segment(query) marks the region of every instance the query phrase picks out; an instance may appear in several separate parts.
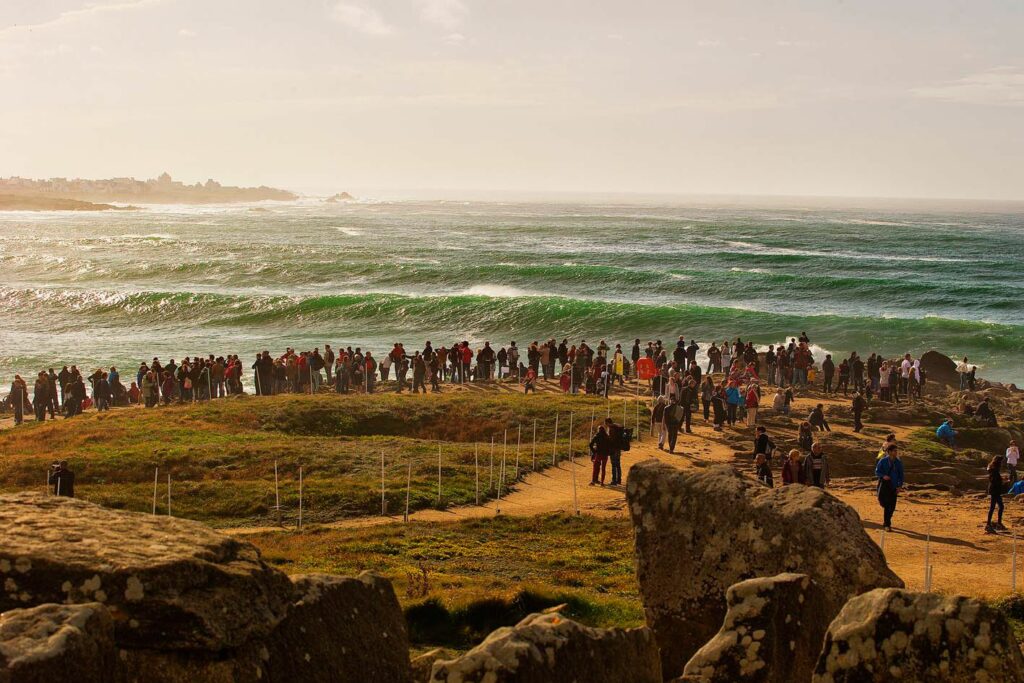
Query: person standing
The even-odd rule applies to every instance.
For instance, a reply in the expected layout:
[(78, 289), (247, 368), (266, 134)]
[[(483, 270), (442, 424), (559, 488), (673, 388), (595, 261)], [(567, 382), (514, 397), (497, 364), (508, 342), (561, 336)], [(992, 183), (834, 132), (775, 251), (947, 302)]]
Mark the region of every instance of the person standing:
[(757, 383), (751, 383), (748, 388), (745, 400), (745, 407), (748, 427), (755, 427), (760, 397), (759, 389)]
[(737, 417), (737, 410), (742, 401), (741, 393), (734, 380), (730, 380), (729, 384), (726, 390), (727, 410), (727, 421), (730, 427), (734, 427)]
[(606, 472), (606, 468), (610, 451), (610, 438), (604, 425), (601, 425), (591, 440), (589, 446), (593, 468), (591, 486), (599, 485), (604, 486)]
[(610, 417), (605, 419), (605, 426), (608, 437), (608, 452), (611, 465), (611, 486), (617, 486), (622, 484), (622, 478), (621, 455), (624, 432), (623, 426), (616, 423)]
[(863, 428), (862, 415), (867, 406), (867, 402), (859, 390), (855, 395), (852, 402), (852, 409), (854, 420), (854, 427), (853, 431), (857, 433), (861, 432)]
[(833, 381), (835, 374), (836, 367), (831, 355), (827, 353), (825, 359), (822, 364), (822, 368), (824, 379), (824, 386), (823, 388), (825, 393), (832, 393), (833, 389)]
[(968, 364), (968, 359), (965, 355), (959, 364), (958, 364), (956, 369), (959, 376), (960, 391), (964, 391), (968, 388), (969, 384), (971, 370)]
[(658, 439), (658, 448), (663, 451), (666, 440), (667, 430), (665, 424), (665, 418), (666, 404), (663, 396), (659, 396), (651, 413), (651, 433), (653, 434), (657, 427)]
[(770, 466), (776, 445), (767, 434), (765, 426), (757, 426), (754, 444), (754, 454), (755, 461), (758, 455), (763, 455)]
[(33, 399), (33, 406), (35, 414), (35, 419), (40, 422), (45, 421), (46, 415), (47, 407), (52, 405), (49, 392), (49, 381), (45, 372), (40, 371), (34, 384)]
[(807, 485), (815, 486), (821, 488), (826, 488), (830, 482), (830, 478), (828, 462), (823, 450), (822, 446), (818, 441), (812, 444), (810, 453), (804, 460), (804, 480)]
[(1009, 484), (1011, 487), (1017, 482), (1017, 465), (1019, 460), (1020, 454), (1019, 448), (1015, 440), (1011, 440), (1006, 450), (1005, 457), (1009, 478)]
[(66, 497), (74, 497), (74, 489), (75, 477), (74, 472), (69, 469), (67, 460), (63, 460), (53, 466), (49, 477), (50, 483), (53, 488), (54, 495)]
[[(990, 497), (990, 503), (985, 532), (990, 534), (1000, 530), (1006, 530), (1006, 527), (1001, 523), (1004, 510), (1002, 495), (1005, 486), (1001, 472), (1003, 455), (995, 455), (987, 465), (988, 485), (987, 493)], [(998, 507), (998, 515), (996, 523), (992, 524), (992, 514)]]
[(782, 468), (782, 480), (784, 486), (797, 483), (802, 484), (806, 484), (806, 478), (804, 466), (799, 449), (793, 449), (789, 451), (788, 457)]
[(12, 383), (9, 394), (9, 400), (12, 406), (14, 413), (14, 423), (16, 426), (22, 424), (24, 417), (24, 408), (27, 398), (27, 385), (18, 374), (15, 377)]
[(875, 475), (878, 481), (877, 490), (878, 500), (883, 509), (883, 528), (887, 531), (892, 531), (892, 517), (897, 506), (898, 496), (904, 485), (904, 470), (902, 462), (898, 457), (898, 446), (894, 443), (886, 446), (886, 457), (879, 459), (876, 464)]
[(664, 416), (664, 422), (666, 433), (669, 453), (674, 453), (676, 443), (680, 426), (684, 418), (685, 412), (683, 406), (679, 404), (676, 400), (672, 400), (665, 409)]

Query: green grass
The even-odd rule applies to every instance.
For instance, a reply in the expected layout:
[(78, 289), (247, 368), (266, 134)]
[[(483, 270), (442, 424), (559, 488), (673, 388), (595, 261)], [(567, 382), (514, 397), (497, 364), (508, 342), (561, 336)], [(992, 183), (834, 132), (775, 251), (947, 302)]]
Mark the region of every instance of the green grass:
[(302, 466), (304, 518), (312, 522), (381, 513), (381, 452), (384, 456), (384, 490), (389, 512), (404, 510), (408, 469), (411, 462), (410, 509), (438, 506), (437, 483), (438, 439), (441, 444), (442, 478), (441, 507), (476, 501), (475, 451), (479, 453), (482, 500), (496, 493), (490, 488), (490, 438), (495, 437), (495, 481), (500, 470), (503, 432), (508, 429), (507, 478), (514, 487), (515, 444), (520, 424), (523, 430), (519, 466), (523, 472), (532, 467), (533, 423), (537, 420), (538, 468), (551, 463), (555, 414), (560, 412), (558, 457), (568, 457), (568, 412), (576, 411), (574, 447), (578, 454), (585, 445), (592, 409), (601, 417), (607, 406), (603, 400), (550, 394), (526, 397), (518, 394), (455, 392), (431, 396), (385, 395), (247, 397), (149, 410), (134, 408), (87, 414), (72, 420), (30, 424), (0, 433), (0, 492), (44, 487), (46, 469), (53, 460), (68, 459), (77, 476), (76, 493), (83, 498), (115, 508), (142, 511), (152, 510), (155, 468), (159, 468), (158, 511), (166, 512), (166, 475), (172, 475), (172, 512), (218, 526), (266, 524), (275, 521), (274, 462), (278, 464), (283, 519), (294, 520), (298, 506), (298, 468)]
[(291, 573), (318, 572), (348, 574), (370, 569), (391, 579), (405, 611), (414, 645), (467, 649), (498, 626), (512, 624), (528, 614), (565, 602), (567, 614), (589, 625), (629, 627), (644, 623), (633, 561), (633, 537), (629, 519), (550, 514), (528, 518), (500, 517), (452, 523), (410, 523), (355, 529), (328, 529), (260, 534), (246, 537), (262, 549), (265, 560)]

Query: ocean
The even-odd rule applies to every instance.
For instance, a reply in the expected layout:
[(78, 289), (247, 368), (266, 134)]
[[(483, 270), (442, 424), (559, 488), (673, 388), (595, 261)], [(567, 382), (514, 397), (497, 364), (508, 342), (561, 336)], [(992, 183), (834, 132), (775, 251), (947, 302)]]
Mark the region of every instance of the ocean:
[(396, 340), (418, 349), (426, 339), (445, 346), (456, 340), (526, 343), (550, 337), (629, 344), (634, 340), (694, 338), (703, 346), (737, 336), (765, 345), (807, 332), (819, 353), (920, 353), (932, 348), (979, 365), (979, 375), (1002, 381), (1024, 382), (1024, 210), (830, 208), (773, 202), (769, 208), (748, 205), (413, 201), (334, 203), (306, 199), (295, 202), (216, 206), (148, 206), (138, 212), (0, 212), (0, 379), (6, 388), (14, 371), (30, 377), (40, 369), (74, 363), (87, 370), (111, 364), (132, 370), (144, 359), (235, 353), (247, 358), (264, 349), (360, 346), (383, 352)]

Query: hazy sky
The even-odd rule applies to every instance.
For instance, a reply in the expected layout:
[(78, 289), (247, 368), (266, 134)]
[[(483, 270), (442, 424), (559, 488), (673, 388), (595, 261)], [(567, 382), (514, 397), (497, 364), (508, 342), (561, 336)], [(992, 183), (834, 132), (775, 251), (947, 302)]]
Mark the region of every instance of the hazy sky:
[(164, 169), (187, 181), (206, 179), (314, 190), (402, 188), (957, 197), (1024, 199), (1024, 3), (1019, 0), (658, 0), (91, 0), (1, 0), (0, 5), (0, 175), (105, 177), (117, 175), (154, 176)]

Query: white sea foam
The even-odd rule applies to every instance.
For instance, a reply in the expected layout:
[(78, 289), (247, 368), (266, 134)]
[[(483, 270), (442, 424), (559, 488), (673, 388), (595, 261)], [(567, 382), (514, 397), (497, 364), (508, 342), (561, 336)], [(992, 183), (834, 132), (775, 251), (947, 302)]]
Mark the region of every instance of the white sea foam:
[(475, 285), (463, 291), (462, 294), (466, 295), (485, 296), (495, 298), (501, 298), (531, 296), (541, 296), (541, 295), (514, 287), (494, 284), (482, 284), (480, 285)]
[(341, 226), (333, 226), (335, 230), (349, 236), (361, 236), (363, 233), (359, 230), (354, 228)]

